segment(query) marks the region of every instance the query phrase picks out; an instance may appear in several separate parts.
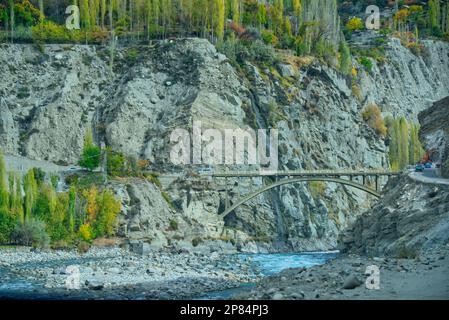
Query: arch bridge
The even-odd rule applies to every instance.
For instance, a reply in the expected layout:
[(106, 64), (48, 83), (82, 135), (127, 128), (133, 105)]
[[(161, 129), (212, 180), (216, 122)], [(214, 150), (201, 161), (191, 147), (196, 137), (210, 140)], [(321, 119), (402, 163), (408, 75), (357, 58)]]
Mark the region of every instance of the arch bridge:
[[(223, 218), (245, 203), (263, 193), (280, 186), (291, 184), (314, 181), (335, 183), (344, 185), (361, 190), (377, 198), (381, 198), (379, 180), (382, 176), (388, 178), (401, 175), (401, 172), (381, 171), (371, 171), (368, 170), (364, 171), (286, 171), (266, 172), (262, 171), (246, 172), (227, 172), (204, 174), (200, 175), (215, 178), (224, 178), (226, 186), (226, 201), (224, 211), (219, 214)], [(270, 177), (274, 182), (262, 186), (255, 191), (241, 197), (238, 201), (231, 205), (229, 202), (229, 193), (227, 187), (229, 178), (257, 178), (260, 177)], [(374, 178), (374, 188), (367, 184), (369, 178)], [(360, 182), (355, 180), (359, 180), (363, 180)]]

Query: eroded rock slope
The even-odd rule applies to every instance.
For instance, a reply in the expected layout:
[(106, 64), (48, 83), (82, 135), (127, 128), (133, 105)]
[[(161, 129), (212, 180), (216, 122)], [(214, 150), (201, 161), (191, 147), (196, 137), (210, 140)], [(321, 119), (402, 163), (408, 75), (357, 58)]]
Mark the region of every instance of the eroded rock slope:
[[(262, 195), (238, 209), (223, 221), (217, 214), (225, 204), (225, 186), (218, 181), (194, 182), (189, 177), (194, 167), (173, 167), (169, 160), (170, 149), (169, 136), (175, 128), (191, 129), (193, 121), (201, 121), (204, 128), (279, 128), (279, 169), (330, 169), (388, 168), (385, 142), (362, 121), (361, 111), (369, 102), (376, 102), (385, 112), (406, 115), (413, 119), (429, 102), (449, 95), (448, 44), (431, 44), (426, 58), (416, 56), (393, 40), (387, 50), (387, 64), (374, 66), (371, 74), (359, 69), (361, 93), (355, 97), (349, 80), (314, 59), (286, 59), (272, 66), (260, 66), (249, 63), (236, 68), (205, 39), (179, 39), (136, 48), (118, 49), (111, 75), (109, 48), (65, 45), (47, 45), (43, 53), (30, 45), (1, 45), (0, 50), (0, 98), (0, 142), (4, 152), (59, 163), (76, 163), (82, 148), (84, 131), (92, 127), (98, 145), (103, 142), (115, 149), (137, 158), (150, 160), (154, 170), (162, 173), (160, 187), (149, 182), (132, 180), (115, 187), (125, 203), (119, 233), (150, 242), (155, 245), (198, 243), (198, 239), (229, 242), (244, 250), (271, 250), (275, 247), (299, 250), (334, 249), (339, 231), (370, 205), (370, 198), (363, 193), (337, 185), (308, 184), (285, 186)], [(234, 202), (243, 194), (260, 186), (261, 181), (244, 181), (236, 179), (230, 181), (230, 200)], [(173, 231), (173, 219), (180, 227)], [(168, 172), (176, 177), (163, 177)], [(246, 169), (242, 166), (229, 169)]]

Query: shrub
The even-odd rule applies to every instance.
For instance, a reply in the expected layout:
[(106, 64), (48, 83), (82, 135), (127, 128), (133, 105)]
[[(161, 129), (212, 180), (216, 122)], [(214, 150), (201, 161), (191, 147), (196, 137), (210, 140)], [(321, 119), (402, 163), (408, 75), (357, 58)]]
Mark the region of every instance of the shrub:
[(381, 112), (379, 108), (376, 104), (372, 103), (366, 107), (362, 113), (362, 116), (365, 122), (367, 122), (368, 126), (375, 130), (377, 134), (383, 137), (385, 137), (387, 133), (387, 128), (385, 124), (385, 122), (381, 114)]
[(41, 17), (41, 13), (37, 8), (33, 6), (29, 0), (22, 0), (17, 2), (14, 6), (15, 23), (18, 25), (31, 26), (35, 24), (39, 21)]
[(127, 51), (127, 60), (133, 63), (136, 62), (137, 58), (138, 58), (139, 52), (136, 48), (132, 48)]
[(311, 181), (313, 182), (309, 182), (309, 188), (313, 197), (315, 198), (322, 197), (324, 194), (326, 189), (326, 185), (324, 182), (320, 181)]
[(363, 29), (364, 25), (362, 19), (361, 19), (357, 17), (353, 17), (347, 22), (346, 27), (349, 31), (353, 32), (354, 31)]
[(355, 98), (356, 96), (356, 99), (360, 102), (362, 102), (363, 97), (362, 94), (360, 87), (356, 84), (353, 84), (352, 87), (352, 93)]
[(66, 26), (56, 24), (50, 21), (46, 21), (31, 27), (32, 37), (33, 41), (37, 43), (54, 42), (67, 42), (81, 39), (81, 33), (78, 31), (70, 31), (64, 27)]
[(174, 231), (178, 230), (178, 222), (175, 220), (170, 220), (169, 225), (171, 230)]
[(347, 75), (351, 74), (352, 67), (352, 63), (350, 50), (348, 45), (345, 41), (341, 41), (339, 46), (340, 58), (340, 70), (343, 74)]
[(93, 231), (90, 225), (86, 223), (84, 224), (82, 224), (79, 228), (79, 235), (82, 240), (88, 242), (92, 240), (94, 238)]
[(119, 213), (121, 209), (121, 205), (120, 201), (115, 198), (111, 190), (105, 190), (101, 193), (100, 193), (97, 199), (98, 209), (98, 213), (94, 225), (95, 237), (107, 235), (112, 235), (114, 225), (116, 218)]
[(163, 191), (161, 193), (162, 196), (170, 207), (170, 208), (174, 209), (175, 208), (172, 200), (170, 196), (167, 192)]
[(45, 179), (46, 174), (41, 168), (37, 168), (35, 167), (31, 170), (33, 170), (34, 176), (36, 181), (39, 185), (43, 183)]
[(415, 250), (408, 248), (403, 245), (398, 249), (396, 257), (398, 259), (414, 259), (418, 257), (418, 252)]
[(15, 224), (15, 220), (13, 216), (6, 210), (4, 209), (0, 209), (0, 243), (9, 243), (11, 239), (11, 235), (13, 232)]
[(192, 244), (195, 248), (196, 247), (203, 242), (201, 238), (197, 237), (193, 239), (192, 240)]
[(265, 29), (261, 31), (261, 37), (264, 43), (267, 44), (274, 46), (275, 46), (278, 44), (279, 40), (276, 36), (272, 30), (267, 30)]
[(85, 253), (89, 251), (90, 247), (90, 243), (89, 243), (85, 241), (80, 241), (77, 246), (77, 249), (79, 253)]
[(251, 58), (258, 62), (263, 62), (271, 64), (272, 63), (276, 60), (276, 54), (274, 49), (272, 46), (264, 44), (261, 40), (257, 40), (251, 43), (250, 50)]
[(52, 174), (50, 178), (51, 182), (52, 185), (54, 189), (57, 189), (58, 184), (60, 179), (58, 175), (54, 174)]
[(65, 240), (59, 240), (52, 243), (51, 248), (55, 250), (65, 250), (69, 248), (70, 247), (69, 243)]
[(86, 146), (83, 151), (79, 165), (82, 167), (87, 169), (91, 171), (96, 168), (100, 165), (101, 155), (101, 149), (94, 145), (90, 145), (92, 146)]
[(15, 228), (12, 234), (12, 242), (16, 244), (36, 247), (43, 248), (47, 248), (50, 242), (50, 238), (45, 229), (45, 223), (42, 221), (34, 219), (29, 219), (23, 223), (18, 223)]
[(77, 185), (77, 184), (79, 180), (79, 176), (77, 174), (74, 174), (67, 176), (65, 179), (66, 184), (71, 185)]
[(359, 61), (360, 61), (360, 62), (368, 72), (371, 72), (373, 67), (373, 63), (372, 62), (369, 58), (365, 57), (361, 57)]
[(113, 152), (111, 149), (107, 150), (108, 155), (107, 160), (107, 171), (109, 175), (114, 176), (119, 176), (123, 175), (125, 164), (125, 156), (121, 153), (117, 152)]
[(146, 179), (155, 185), (159, 188), (163, 187), (162, 186), (158, 177), (158, 174), (154, 173), (150, 173), (145, 175)]
[(91, 171), (96, 168), (100, 165), (101, 155), (101, 149), (93, 143), (93, 138), (91, 129), (87, 129), (85, 133), (84, 140), (84, 144), (82, 154), (79, 163), (80, 166), (87, 169)]
[(100, 28), (95, 28), (94, 30), (87, 32), (83, 32), (80, 30), (69, 30), (63, 25), (59, 25), (54, 23), (50, 21), (45, 21), (31, 27), (32, 40), (36, 43), (42, 43), (55, 42), (59, 43), (74, 42), (83, 42), (85, 41), (98, 43), (103, 42), (108, 38), (108, 32)]
[(6, 8), (3, 4), (0, 4), (0, 24), (1, 26), (4, 22), (8, 20), (8, 14)]

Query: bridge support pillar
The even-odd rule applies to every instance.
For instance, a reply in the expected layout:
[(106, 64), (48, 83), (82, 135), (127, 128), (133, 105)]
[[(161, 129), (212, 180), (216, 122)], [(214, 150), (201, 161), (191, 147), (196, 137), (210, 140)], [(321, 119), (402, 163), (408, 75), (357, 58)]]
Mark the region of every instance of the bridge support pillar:
[(366, 177), (364, 174), (362, 177), (363, 184), (365, 187), (366, 183)]
[(379, 176), (376, 175), (375, 178), (375, 187), (376, 191), (379, 191)]
[(228, 209), (230, 206), (229, 196), (228, 185), (228, 178), (225, 178), (225, 194), (226, 192), (225, 199), (225, 209)]

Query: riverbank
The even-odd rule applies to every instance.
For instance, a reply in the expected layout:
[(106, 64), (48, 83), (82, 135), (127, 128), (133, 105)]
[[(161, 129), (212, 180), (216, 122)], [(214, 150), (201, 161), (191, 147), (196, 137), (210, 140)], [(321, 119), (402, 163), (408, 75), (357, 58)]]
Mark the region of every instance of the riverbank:
[[(2, 276), (0, 280), (0, 299), (185, 299), (201, 295), (207, 292), (224, 290), (240, 286), (242, 284), (256, 281), (260, 276), (247, 259), (241, 259), (233, 255), (223, 255), (216, 252), (207, 255), (189, 252), (173, 252), (155, 251), (143, 256), (131, 253), (116, 247), (110, 248), (91, 248), (86, 254), (80, 254), (75, 251), (36, 251), (23, 247), (0, 248), (0, 269)], [(76, 279), (78, 269), (79, 271), (79, 289), (67, 290), (67, 278)], [(75, 274), (67, 267), (75, 267)]]
[[(387, 258), (370, 258), (357, 255), (343, 255), (323, 265), (307, 268), (298, 268), (285, 270), (278, 274), (263, 279), (250, 291), (245, 292), (233, 296), (233, 299), (304, 300), (348, 300), (352, 299), (361, 300), (396, 300), (409, 299), (414, 300), (441, 299), (445, 300), (449, 299), (449, 244), (436, 249), (432, 250), (411, 259)], [(380, 271), (379, 282), (380, 288), (376, 290), (371, 290), (366, 287), (366, 281), (368, 277), (365, 273), (368, 266), (377, 266)]]

